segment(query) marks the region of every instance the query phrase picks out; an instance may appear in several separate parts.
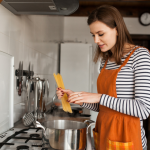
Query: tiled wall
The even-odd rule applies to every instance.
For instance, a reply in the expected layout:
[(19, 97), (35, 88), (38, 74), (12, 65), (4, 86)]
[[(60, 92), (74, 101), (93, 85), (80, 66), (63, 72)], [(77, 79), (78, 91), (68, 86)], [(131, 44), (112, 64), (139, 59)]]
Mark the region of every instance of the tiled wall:
[[(29, 64), (30, 62), (36, 77), (37, 76), (43, 78), (48, 79), (50, 84), (50, 92), (49, 101), (55, 93), (55, 82), (53, 77), (53, 73), (57, 73), (58, 57), (58, 47), (59, 49), (58, 42), (62, 41), (63, 35), (63, 17), (57, 16), (48, 16), (32, 15), (26, 16), (28, 15), (22, 16), (24, 15), (18, 16), (13, 14), (0, 4), (0, 50), (15, 57), (14, 58), (15, 69), (18, 69), (20, 61), (23, 61), (23, 69), (28, 71)], [(24, 82), (24, 86), (22, 96), (18, 96), (16, 88), (16, 76), (14, 79), (14, 122), (18, 121), (22, 116), (25, 112), (25, 106), (23, 105), (26, 101), (26, 90), (25, 85), (26, 77), (23, 78)]]

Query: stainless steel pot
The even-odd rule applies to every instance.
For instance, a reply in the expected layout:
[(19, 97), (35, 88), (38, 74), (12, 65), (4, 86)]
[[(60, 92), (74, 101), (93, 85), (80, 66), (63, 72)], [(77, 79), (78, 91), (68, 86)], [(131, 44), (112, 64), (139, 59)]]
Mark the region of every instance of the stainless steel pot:
[[(95, 125), (95, 122), (90, 120), (86, 120), (83, 124), (83, 122), (64, 120), (54, 120), (52, 121), (47, 121), (46, 123), (45, 121), (43, 126), (38, 122), (36, 120), (36, 127), (41, 128), (43, 129), (44, 137), (45, 139), (49, 141), (50, 146), (55, 149), (62, 150), (85, 150), (86, 147), (86, 150), (92, 150), (91, 143), (91, 141), (89, 137), (88, 129), (93, 125)], [(85, 124), (89, 121), (89, 125)]]

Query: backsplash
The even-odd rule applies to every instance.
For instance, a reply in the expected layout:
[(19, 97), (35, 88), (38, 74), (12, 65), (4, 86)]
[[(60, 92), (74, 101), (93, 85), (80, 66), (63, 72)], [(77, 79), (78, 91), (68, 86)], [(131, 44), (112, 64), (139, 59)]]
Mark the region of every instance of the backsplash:
[[(29, 15), (25, 15), (17, 16), (13, 14), (0, 4), (0, 21), (1, 19), (0, 28), (0, 51), (4, 52), (13, 56), (14, 56), (14, 65), (15, 70), (19, 68), (19, 62), (23, 60), (23, 69), (27, 71), (30, 63), (35, 75), (33, 76), (38, 76), (42, 78), (48, 79), (50, 84), (50, 90), (49, 101), (55, 93), (55, 83), (53, 73), (57, 73), (58, 69), (58, 58), (59, 44), (62, 40), (63, 36), (63, 16), (53, 16)], [(22, 95), (18, 97), (18, 92), (16, 89), (16, 77), (14, 77), (14, 122), (18, 121), (22, 117), (25, 112), (25, 107), (24, 103), (26, 102), (26, 92), (25, 83), (26, 77), (23, 78), (24, 84)]]

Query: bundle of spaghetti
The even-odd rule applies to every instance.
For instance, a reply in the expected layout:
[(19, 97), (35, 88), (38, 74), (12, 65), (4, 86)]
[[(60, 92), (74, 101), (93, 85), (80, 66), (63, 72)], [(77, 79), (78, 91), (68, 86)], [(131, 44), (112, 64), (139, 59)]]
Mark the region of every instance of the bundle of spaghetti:
[[(69, 102), (67, 102), (68, 97), (66, 93), (64, 93), (63, 97), (61, 99), (63, 110), (67, 112), (72, 113), (72, 110)], [(56, 75), (55, 73), (53, 74), (58, 87), (59, 87), (63, 89), (65, 89), (62, 77), (60, 74), (58, 74)]]

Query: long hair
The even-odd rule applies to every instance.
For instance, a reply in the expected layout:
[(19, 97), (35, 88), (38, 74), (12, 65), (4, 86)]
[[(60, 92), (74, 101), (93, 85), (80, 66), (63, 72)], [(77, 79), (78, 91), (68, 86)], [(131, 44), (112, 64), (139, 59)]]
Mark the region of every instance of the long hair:
[[(125, 43), (128, 43), (133, 44), (133, 42), (128, 30), (124, 22), (123, 18), (120, 13), (115, 7), (108, 5), (102, 5), (93, 11), (89, 16), (87, 21), (88, 25), (91, 25), (93, 22), (98, 21), (102, 22), (112, 29), (116, 27), (117, 29), (118, 34), (117, 39), (115, 46), (115, 50), (113, 54), (113, 55), (115, 59), (116, 64), (120, 65), (122, 64), (121, 59), (123, 55), (123, 51)], [(100, 47), (97, 46), (95, 56), (93, 61), (96, 63), (99, 58), (100, 57), (101, 57), (105, 60), (112, 56), (112, 52), (109, 50), (106, 52), (102, 52), (100, 48)]]

